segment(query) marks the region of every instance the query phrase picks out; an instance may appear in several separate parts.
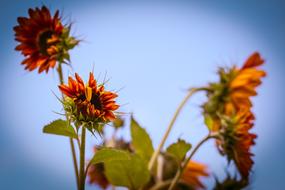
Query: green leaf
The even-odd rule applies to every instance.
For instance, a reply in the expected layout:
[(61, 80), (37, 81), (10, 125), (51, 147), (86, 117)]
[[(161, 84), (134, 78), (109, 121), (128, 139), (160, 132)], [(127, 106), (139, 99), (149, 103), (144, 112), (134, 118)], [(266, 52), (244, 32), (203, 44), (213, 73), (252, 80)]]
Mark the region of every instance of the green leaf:
[(94, 156), (93, 157), (91, 161), (92, 164), (103, 163), (112, 161), (116, 161), (127, 160), (127, 161), (131, 159), (129, 153), (125, 151), (112, 148), (103, 148), (99, 150), (98, 150)]
[(186, 143), (186, 141), (180, 139), (179, 138), (177, 142), (172, 144), (168, 147), (166, 151), (170, 154), (174, 156), (177, 160), (177, 161), (182, 162), (185, 157), (185, 156), (190, 149), (191, 149), (192, 145), (188, 143)]
[(45, 126), (44, 125), (43, 132), (45, 133), (57, 135), (65, 136), (73, 138), (77, 138), (77, 135), (74, 129), (71, 125), (69, 125), (67, 121), (59, 119), (58, 119)]
[(131, 117), (131, 130), (132, 144), (134, 148), (136, 153), (141, 156), (144, 160), (148, 162), (150, 159), (154, 151), (154, 150), (151, 139), (145, 129), (144, 129), (137, 123), (133, 117)]
[(136, 190), (143, 186), (148, 182), (150, 178), (150, 174), (148, 170), (147, 166), (144, 160), (139, 156), (135, 154), (136, 155), (130, 155), (131, 159), (129, 160), (114, 161), (106, 162), (105, 165), (105, 173), (108, 179), (112, 185), (126, 187), (132, 190)]

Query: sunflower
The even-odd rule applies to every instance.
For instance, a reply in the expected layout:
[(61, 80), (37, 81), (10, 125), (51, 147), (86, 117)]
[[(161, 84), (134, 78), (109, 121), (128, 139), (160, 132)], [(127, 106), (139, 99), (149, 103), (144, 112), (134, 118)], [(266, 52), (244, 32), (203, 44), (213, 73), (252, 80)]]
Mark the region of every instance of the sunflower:
[(222, 120), (222, 129), (220, 130), (220, 134), (217, 140), (218, 147), (221, 153), (227, 156), (228, 161), (234, 161), (235, 164), (239, 172), (244, 179), (247, 179), (251, 170), (253, 163), (252, 156), (254, 155), (250, 151), (251, 146), (255, 144), (256, 134), (250, 133), (250, 129), (253, 127), (254, 115), (248, 110), (243, 110), (239, 111), (235, 116), (229, 117), (225, 116)]
[(251, 102), (249, 98), (252, 96), (256, 96), (257, 94), (255, 88), (261, 84), (261, 78), (266, 76), (266, 75), (265, 71), (257, 69), (257, 67), (263, 64), (264, 60), (261, 58), (259, 53), (255, 53), (251, 56), (250, 56), (241, 69), (238, 69), (234, 68), (232, 72), (234, 72), (234, 76), (233, 80), (229, 83), (229, 101), (226, 101), (225, 106), (225, 110), (226, 114), (231, 114), (241, 109), (246, 109), (252, 107), (252, 106)]
[(114, 99), (118, 96), (116, 93), (105, 90), (104, 85), (98, 85), (94, 78), (93, 73), (90, 73), (88, 83), (85, 85), (83, 81), (76, 72), (75, 79), (69, 77), (68, 81), (68, 85), (62, 84), (64, 85), (59, 85), (59, 89), (60, 89), (62, 93), (66, 95), (66, 97), (64, 101), (64, 105), (69, 116), (76, 120), (85, 121), (86, 123), (90, 122), (101, 123), (107, 123), (114, 120), (116, 117), (114, 113), (119, 107), (116, 103)]
[(69, 36), (70, 28), (70, 24), (68, 27), (63, 25), (59, 16), (59, 11), (54, 12), (56, 13), (52, 17), (49, 10), (44, 5), (42, 8), (28, 9), (29, 17), (18, 17), (18, 23), (20, 24), (14, 27), (15, 35), (15, 40), (19, 42), (15, 49), (15, 50), (20, 51), (26, 57), (22, 62), (23, 65), (25, 65), (25, 69), (31, 71), (37, 68), (39, 73), (44, 71), (48, 72), (50, 68), (54, 68), (57, 62), (65, 62), (69, 60), (68, 50), (72, 48), (79, 43), (75, 38)]
[(182, 181), (188, 185), (194, 188), (195, 189), (205, 189), (205, 187), (201, 181), (200, 182), (200, 177), (205, 177), (209, 176), (209, 175), (206, 170), (206, 166), (205, 165), (191, 160), (186, 167), (181, 177)]
[(231, 68), (221, 68), (219, 71), (220, 81), (216, 83), (211, 83), (208, 88), (208, 100), (203, 106), (204, 114), (205, 118), (209, 118), (213, 121), (212, 130), (215, 131), (219, 129), (221, 124), (218, 115), (221, 114), (229, 115), (230, 116), (235, 113), (242, 109), (249, 109), (253, 106), (250, 100), (251, 95), (252, 96), (258, 95), (255, 88), (261, 84), (261, 78), (266, 75), (265, 71), (258, 69), (264, 62), (259, 53), (255, 52), (250, 56), (241, 68), (238, 68), (235, 66)]

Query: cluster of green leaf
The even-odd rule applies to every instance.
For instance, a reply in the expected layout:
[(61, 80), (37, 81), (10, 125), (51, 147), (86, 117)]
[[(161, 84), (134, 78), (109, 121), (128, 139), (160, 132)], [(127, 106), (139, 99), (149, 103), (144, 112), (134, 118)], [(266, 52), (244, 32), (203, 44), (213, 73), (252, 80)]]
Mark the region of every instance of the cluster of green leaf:
[[(138, 122), (131, 116), (130, 128), (131, 132), (131, 146), (134, 151), (130, 151), (113, 148), (101, 147), (95, 154), (89, 163), (92, 164), (104, 163), (105, 173), (108, 180), (112, 185), (126, 187), (132, 190), (149, 187), (156, 184), (153, 181), (156, 177), (151, 174), (148, 168), (148, 163), (154, 153), (154, 149), (151, 138), (144, 128), (140, 126)], [(165, 175), (164, 179), (173, 178), (175, 173), (184, 159), (186, 154), (191, 149), (191, 145), (180, 139), (177, 142), (170, 145), (163, 154), (169, 157), (171, 161), (175, 163), (175, 167), (171, 169), (171, 175), (168, 175), (169, 171), (164, 166), (164, 171)], [(78, 135), (75, 129), (66, 121), (59, 119), (47, 125), (43, 128), (43, 132), (45, 133), (64, 136), (70, 137), (76, 139)]]

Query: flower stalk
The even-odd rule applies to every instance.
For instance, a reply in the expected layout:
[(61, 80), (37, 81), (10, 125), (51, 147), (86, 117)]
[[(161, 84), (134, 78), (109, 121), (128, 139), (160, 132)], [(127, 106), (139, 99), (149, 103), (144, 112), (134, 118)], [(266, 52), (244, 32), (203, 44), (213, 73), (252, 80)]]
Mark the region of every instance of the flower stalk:
[(169, 190), (173, 190), (179, 180), (185, 169), (188, 164), (194, 155), (201, 146), (210, 139), (212, 138), (216, 138), (216, 135), (214, 134), (209, 133), (209, 134), (200, 141), (193, 150), (189, 156), (184, 162), (182, 166), (179, 170), (177, 170), (176, 174), (171, 183), (169, 188), (167, 189)]
[(85, 188), (85, 147), (86, 133), (86, 129), (83, 125), (82, 128), (81, 140), (80, 153), (80, 185), (79, 190), (84, 190)]
[[(71, 150), (73, 162), (74, 168), (76, 179), (77, 188), (79, 189), (79, 174), (78, 170), (77, 161), (76, 153), (73, 139), (71, 138), (69, 138)], [(64, 84), (63, 73), (62, 68), (62, 64), (60, 63), (59, 62), (57, 70), (59, 78), (60, 84)], [(69, 120), (68, 116), (67, 116), (65, 112), (66, 119), (68, 123), (70, 123)], [(63, 93), (62, 96), (63, 98)]]
[(148, 165), (148, 169), (151, 171), (153, 169), (155, 162), (156, 161), (159, 154), (169, 135), (171, 130), (172, 130), (174, 124), (176, 120), (182, 109), (188, 101), (193, 94), (197, 92), (203, 90), (207, 90), (204, 88), (191, 88), (186, 96), (182, 101), (174, 114), (174, 115), (171, 121), (158, 147), (153, 154), (150, 160)]

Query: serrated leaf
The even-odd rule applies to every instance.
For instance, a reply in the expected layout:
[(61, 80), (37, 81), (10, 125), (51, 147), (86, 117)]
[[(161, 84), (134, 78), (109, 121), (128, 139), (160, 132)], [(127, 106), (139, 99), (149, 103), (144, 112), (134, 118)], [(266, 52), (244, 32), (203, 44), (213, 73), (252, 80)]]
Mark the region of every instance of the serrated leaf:
[(128, 152), (125, 151), (112, 148), (103, 148), (99, 150), (98, 150), (94, 156), (93, 157), (91, 161), (92, 164), (103, 163), (113, 161), (130, 160), (130, 156)]
[(177, 142), (172, 144), (167, 148), (166, 152), (174, 156), (177, 160), (177, 161), (182, 162), (185, 157), (185, 156), (190, 149), (191, 149), (192, 145), (188, 143), (186, 143), (186, 141), (180, 139), (179, 138)]
[(70, 137), (73, 138), (77, 138), (77, 135), (74, 129), (71, 125), (69, 125), (67, 121), (60, 119), (58, 119), (45, 126), (44, 125), (43, 132), (45, 133), (57, 135)]
[(145, 129), (140, 126), (135, 120), (132, 116), (131, 118), (131, 130), (132, 144), (134, 148), (136, 153), (140, 156), (147, 162), (149, 161), (154, 151), (153, 144), (152, 146), (152, 141)]
[(150, 178), (150, 174), (147, 168), (147, 166), (145, 162), (140, 156), (136, 155), (130, 155), (131, 159), (129, 160), (114, 161), (106, 162), (104, 166), (105, 166), (105, 173), (109, 182), (113, 185), (126, 187), (132, 190), (134, 190), (138, 189), (143, 186), (148, 182)]

